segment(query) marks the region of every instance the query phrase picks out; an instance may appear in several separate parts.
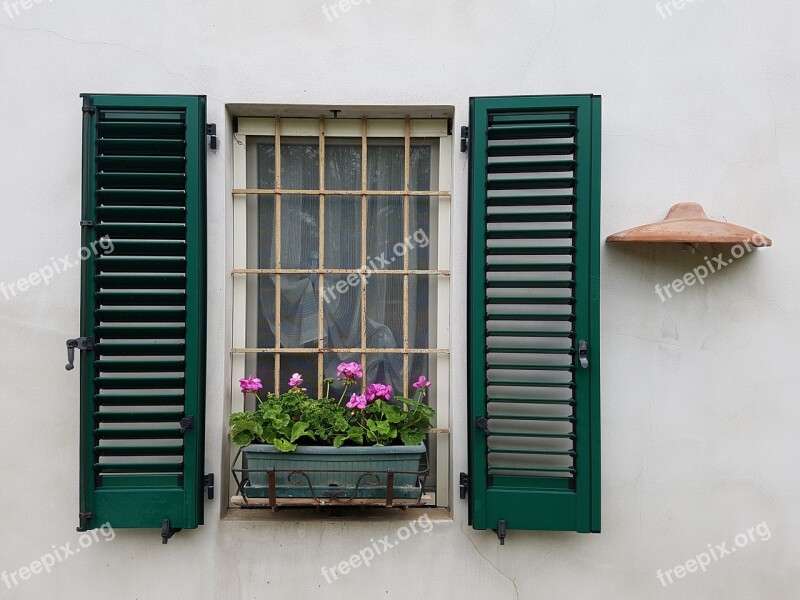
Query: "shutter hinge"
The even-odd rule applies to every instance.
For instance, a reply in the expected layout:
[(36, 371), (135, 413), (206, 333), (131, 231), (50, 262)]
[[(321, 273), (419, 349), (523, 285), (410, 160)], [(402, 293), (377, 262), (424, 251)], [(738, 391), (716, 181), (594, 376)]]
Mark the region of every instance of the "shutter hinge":
[(216, 150), (218, 147), (218, 141), (216, 124), (210, 123), (206, 125), (206, 135), (210, 137), (209, 146), (212, 150)]
[(182, 418), (179, 424), (180, 428), (180, 433), (183, 434), (187, 431), (192, 428), (194, 424), (194, 420), (193, 416), (187, 416)]
[(76, 529), (77, 532), (85, 532), (89, 530), (89, 521), (93, 518), (93, 513), (90, 512), (86, 513), (79, 513), (79, 525)]
[(89, 228), (94, 227), (94, 222), (90, 220), (81, 220), (79, 223), (80, 227), (85, 228), (83, 227)]
[(465, 499), (468, 491), (469, 485), (469, 476), (467, 473), (461, 472), (459, 478), (459, 491), (460, 499)]
[(162, 524), (162, 529), (161, 534), (162, 540), (162, 544), (166, 545), (169, 539), (171, 539), (175, 533), (179, 532), (183, 529), (179, 528), (174, 528), (170, 527), (170, 519), (163, 519)]
[(485, 434), (488, 435), (490, 434), (488, 421), (486, 417), (480, 416), (476, 418), (476, 426), (484, 431)]
[(95, 344), (94, 339), (90, 337), (77, 337), (79, 338), (69, 339), (66, 341), (68, 361), (65, 366), (65, 370), (69, 371), (74, 369), (74, 349), (87, 351), (88, 350), (94, 350)]
[(214, 473), (210, 473), (205, 475), (203, 479), (203, 486), (204, 490), (207, 490), (207, 496), (208, 500), (214, 500), (215, 482), (215, 477)]
[(506, 520), (499, 520), (498, 524), (498, 528), (496, 530), (497, 536), (500, 541), (500, 545), (504, 545), (505, 540), (507, 532)]
[(83, 105), (82, 108), (82, 112), (84, 113), (91, 114), (95, 114), (97, 110), (94, 106)]
[(460, 150), (462, 153), (467, 152), (469, 145), (469, 126), (461, 126)]

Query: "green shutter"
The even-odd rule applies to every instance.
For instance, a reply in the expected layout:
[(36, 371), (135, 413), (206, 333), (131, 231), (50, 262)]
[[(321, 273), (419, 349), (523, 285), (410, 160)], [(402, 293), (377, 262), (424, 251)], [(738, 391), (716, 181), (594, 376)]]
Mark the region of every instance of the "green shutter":
[[(525, 529), (600, 532), (599, 359), (599, 277), (600, 97), (580, 96), (472, 98), (470, 108), (469, 151), (470, 173), (469, 281), (469, 379), (470, 521), (475, 529)], [(588, 368), (581, 367), (579, 344), (586, 341)]]
[(81, 375), (80, 530), (96, 528), (107, 522), (116, 528), (160, 528), (166, 518), (171, 528), (194, 528), (203, 523), (204, 414), (205, 392), (206, 252), (205, 97), (182, 96), (84, 95), (82, 237), (83, 247), (98, 250), (82, 263), (82, 302), (81, 335), (94, 341), (94, 348), (80, 353)]

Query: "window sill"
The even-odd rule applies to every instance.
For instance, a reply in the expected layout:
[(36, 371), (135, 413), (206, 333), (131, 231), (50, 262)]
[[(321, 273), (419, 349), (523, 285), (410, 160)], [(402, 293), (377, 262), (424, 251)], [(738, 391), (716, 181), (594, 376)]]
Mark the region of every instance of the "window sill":
[(302, 507), (282, 508), (276, 511), (261, 509), (229, 508), (221, 520), (225, 522), (246, 521), (262, 521), (285, 522), (308, 521), (331, 522), (335, 521), (374, 522), (408, 521), (426, 513), (432, 521), (452, 521), (452, 514), (449, 509), (440, 507), (422, 507), (398, 508), (364, 507), (334, 507), (312, 508)]

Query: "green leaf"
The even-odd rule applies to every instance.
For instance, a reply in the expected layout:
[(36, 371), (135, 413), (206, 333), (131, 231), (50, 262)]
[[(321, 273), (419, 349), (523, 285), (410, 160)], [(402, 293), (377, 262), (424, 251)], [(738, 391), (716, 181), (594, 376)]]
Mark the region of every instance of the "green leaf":
[(426, 435), (424, 431), (414, 430), (401, 430), (400, 435), (402, 442), (406, 445), (417, 445), (421, 443), (424, 439)]
[(291, 452), (297, 449), (297, 445), (290, 442), (282, 438), (276, 438), (273, 443), (278, 450), (282, 452)]
[(309, 426), (309, 424), (303, 421), (299, 421), (293, 424), (289, 441), (294, 442), (300, 437), (307, 434), (307, 430)]
[(345, 435), (343, 435), (339, 434), (334, 437), (333, 442), (333, 446), (337, 448), (342, 446), (342, 445), (347, 438)]
[(364, 434), (362, 429), (358, 427), (350, 427), (348, 434), (348, 439), (362, 446), (363, 442)]
[(384, 414), (387, 421), (391, 423), (398, 423), (404, 420), (406, 416), (405, 412), (400, 406), (394, 405), (390, 405), (384, 410)]
[(252, 444), (254, 440), (254, 436), (252, 432), (253, 431), (246, 430), (242, 431), (232, 432), (232, 439), (233, 443), (239, 446), (243, 447)]

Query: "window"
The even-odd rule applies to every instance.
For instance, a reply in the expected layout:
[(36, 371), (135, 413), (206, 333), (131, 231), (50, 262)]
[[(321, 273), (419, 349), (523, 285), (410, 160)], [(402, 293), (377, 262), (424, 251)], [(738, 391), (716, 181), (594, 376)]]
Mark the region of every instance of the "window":
[[(235, 412), (243, 407), (237, 379), (256, 374), (270, 391), (286, 391), (286, 383), (294, 372), (302, 373), (310, 394), (320, 396), (326, 392), (325, 377), (334, 377), (339, 362), (360, 362), (367, 380), (390, 384), (399, 395), (413, 395), (412, 382), (424, 374), (434, 382), (428, 401), (438, 412), (437, 430), (428, 437), (430, 475), (425, 489), (441, 504), (447, 504), (448, 426), (449, 269), (450, 143), (446, 119), (239, 118), (234, 151), (234, 290), (232, 394)], [(331, 396), (341, 392), (333, 383)]]

